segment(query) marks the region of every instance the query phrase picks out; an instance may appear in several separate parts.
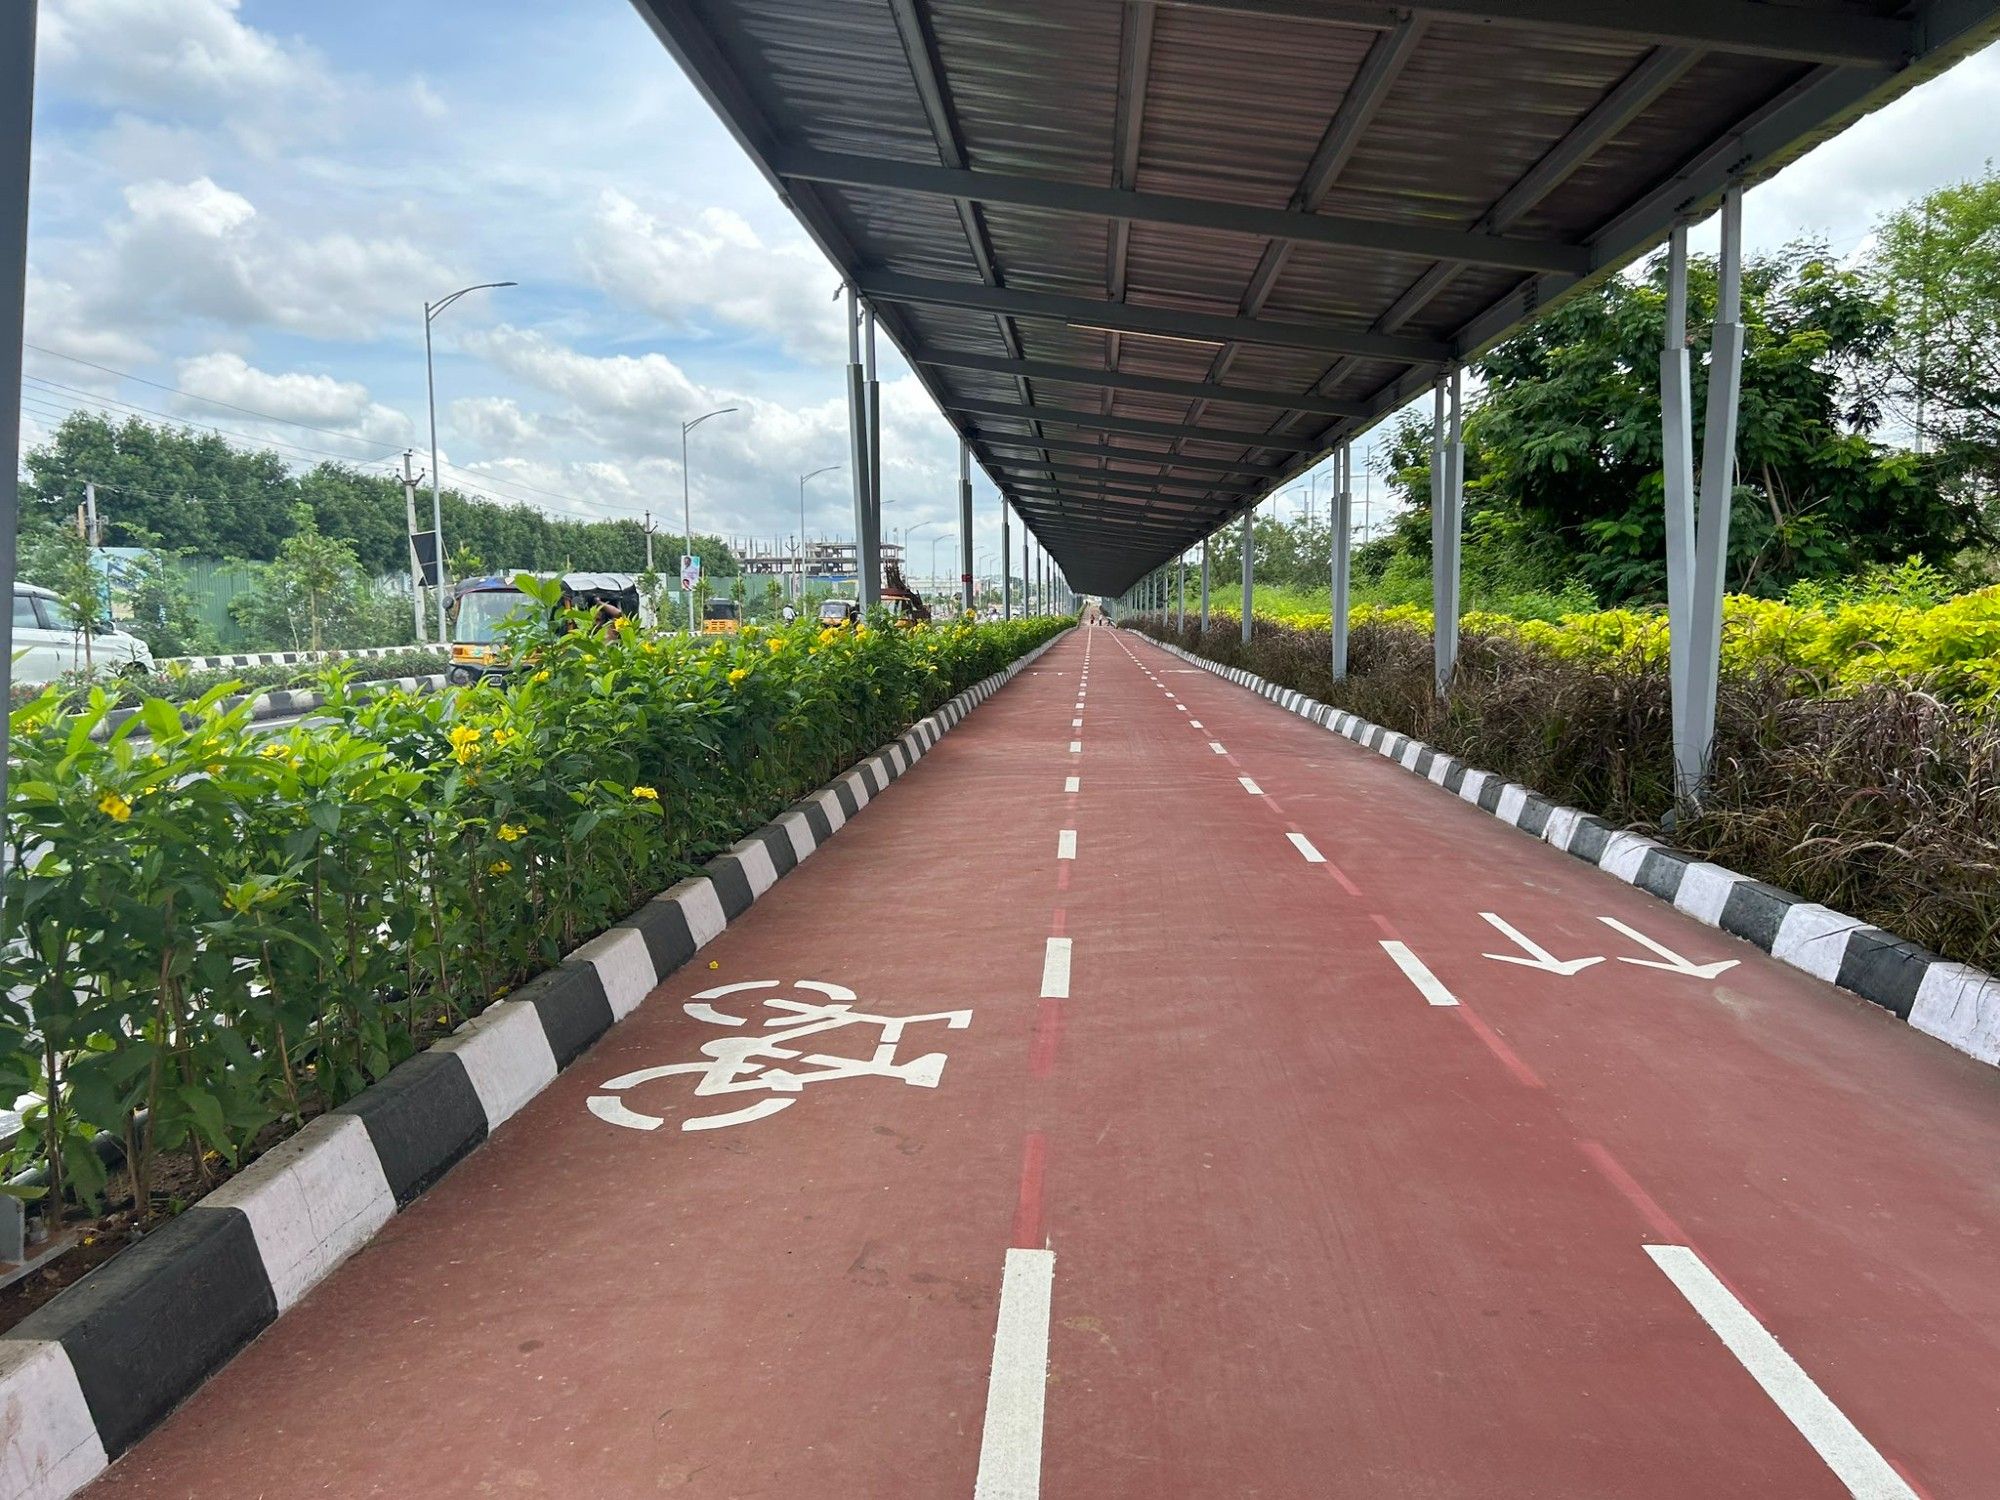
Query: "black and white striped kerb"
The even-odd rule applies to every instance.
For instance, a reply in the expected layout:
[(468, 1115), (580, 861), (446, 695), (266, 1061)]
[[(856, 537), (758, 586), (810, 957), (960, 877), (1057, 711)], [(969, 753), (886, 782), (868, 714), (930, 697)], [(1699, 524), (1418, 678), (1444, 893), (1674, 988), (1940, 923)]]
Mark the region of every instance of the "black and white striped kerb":
[(156, 665), (163, 668), (171, 664), (195, 671), (234, 669), (259, 666), (301, 664), (350, 659), (372, 659), (403, 652), (440, 649), (424, 645), (406, 645), (371, 648), (336, 649), (316, 653), (309, 651), (162, 658)]
[(970, 712), (1062, 637), (1055, 638), (957, 696), (831, 783), (709, 861), (702, 873), (666, 891), (340, 1108), (315, 1120), (191, 1208), (0, 1336), (0, 1500), (61, 1500), (89, 1481), (237, 1352), (512, 1116), (651, 992), (908, 769)]
[(1381, 755), (1507, 823), (1658, 897), (1706, 924), (1751, 942), (1777, 959), (1880, 1005), (1908, 1023), (1983, 1062), (2000, 1066), (2000, 981), (1978, 969), (1950, 961), (1872, 925), (1612, 825), (1397, 733), (1246, 672), (1207, 660), (1168, 642), (1155, 642), (1195, 666), (1211, 671)]

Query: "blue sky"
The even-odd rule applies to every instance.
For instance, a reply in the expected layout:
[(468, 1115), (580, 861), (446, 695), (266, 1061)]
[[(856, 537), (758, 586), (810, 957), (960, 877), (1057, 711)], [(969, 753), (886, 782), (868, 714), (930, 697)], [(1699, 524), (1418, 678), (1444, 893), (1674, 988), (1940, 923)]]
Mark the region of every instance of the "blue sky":
[[(470, 281), (515, 280), (520, 286), (464, 299), (437, 324), (440, 423), (447, 479), (495, 497), (574, 515), (679, 515), (679, 420), (720, 405), (742, 408), (697, 432), (691, 474), (698, 528), (771, 536), (797, 530), (797, 474), (846, 459), (842, 331), (827, 267), (625, 0), (341, 0), (43, 0), (30, 258), (27, 442), (74, 405), (119, 402), (273, 444), (303, 464), (328, 453), (387, 467), (406, 444), (423, 451), (422, 303)], [(1816, 232), (1845, 254), (1860, 248), (1874, 219), (1910, 195), (1981, 170), (1994, 144), (1989, 101), (2000, 94), (2000, 56), (1989, 51), (1836, 139), (1748, 197), (1745, 226), (1754, 249)], [(954, 524), (956, 456), (949, 430), (885, 343), (884, 483), (889, 526), (929, 522), (926, 539)], [(809, 528), (844, 535), (852, 508), (843, 473), (814, 481)], [(997, 543), (996, 502), (978, 479), (979, 549)]]

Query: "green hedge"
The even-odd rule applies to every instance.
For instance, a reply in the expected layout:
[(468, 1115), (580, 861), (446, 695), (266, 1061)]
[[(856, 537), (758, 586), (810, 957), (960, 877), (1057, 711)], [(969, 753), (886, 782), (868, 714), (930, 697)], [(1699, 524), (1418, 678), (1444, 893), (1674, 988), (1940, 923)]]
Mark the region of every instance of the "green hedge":
[[(1061, 630), (1065, 620), (913, 628), (799, 626), (714, 640), (544, 631), (516, 642), (527, 664), (511, 683), (430, 695), (357, 696), (343, 667), (326, 674), (328, 725), (257, 736), (216, 685), (183, 724), (182, 706), (155, 697), (102, 742), (89, 737), (115, 702), (102, 688), (83, 699), (53, 689), (14, 711), (0, 1011), (0, 1098), (37, 1095), (4, 1167), (47, 1166), (54, 1187), (96, 1204), (110, 1185), (88, 1141), (100, 1130), (129, 1138), (132, 1197), (148, 1213), (157, 1154), (183, 1153), (200, 1184), (278, 1122), (294, 1123), (354, 1095), (436, 1034), (472, 1014), (952, 696)], [(146, 1142), (131, 1127), (139, 1110), (151, 1120)]]

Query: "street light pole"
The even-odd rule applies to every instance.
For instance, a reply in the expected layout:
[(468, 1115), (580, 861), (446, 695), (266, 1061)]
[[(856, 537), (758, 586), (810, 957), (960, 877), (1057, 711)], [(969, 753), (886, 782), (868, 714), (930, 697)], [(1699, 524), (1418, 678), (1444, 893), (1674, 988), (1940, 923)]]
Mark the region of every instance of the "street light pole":
[(937, 576), (935, 571), (937, 562), (936, 553), (937, 546), (943, 541), (955, 539), (957, 534), (954, 530), (941, 533), (939, 537), (933, 539), (933, 550), (931, 555), (928, 581), (935, 587)]
[(800, 525), (796, 571), (797, 581), (797, 600), (802, 610), (804, 602), (806, 531), (805, 485), (811, 478), (842, 468), (840, 464), (832, 464), (801, 475), (799, 481)]
[(441, 499), (435, 395), (432, 326), (434, 319), (453, 303), (471, 292), (516, 286), (512, 280), (466, 286), (433, 303), (426, 302), (424, 323), (428, 414), (429, 418), (434, 562), (437, 580), (437, 608), (438, 639), (441, 644), (448, 639), (445, 553), (442, 532)]
[[(691, 507), (688, 468), (688, 434), (697, 426), (713, 417), (734, 412), (739, 409), (731, 407), (715, 410), (681, 423), (685, 555), (692, 557)], [(684, 586), (688, 608), (688, 631), (691, 636), (696, 633), (694, 606), (694, 588)]]

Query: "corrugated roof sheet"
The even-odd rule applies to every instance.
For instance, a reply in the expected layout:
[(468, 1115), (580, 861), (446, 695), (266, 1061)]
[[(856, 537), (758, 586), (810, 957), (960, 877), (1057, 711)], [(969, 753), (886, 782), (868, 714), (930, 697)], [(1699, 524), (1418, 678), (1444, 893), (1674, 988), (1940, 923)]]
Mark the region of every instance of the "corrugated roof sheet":
[[(1658, 244), (1676, 216), (1706, 212), (1732, 180), (1752, 181), (2000, 31), (2000, 0), (1832, 0), (1593, 3), (1589, 0), (1440, 0), (1394, 9), (1362, 0), (634, 0), (834, 263), (857, 284), (986, 469), (1080, 590), (1113, 595), (1420, 391), (1443, 367), (1410, 354), (1465, 361), (1537, 310)], [(1149, 331), (1105, 331), (1143, 316)], [(1061, 367), (1025, 375), (1016, 359)], [(1195, 329), (1190, 317), (1244, 320)], [(942, 166), (970, 176), (916, 179)]]

